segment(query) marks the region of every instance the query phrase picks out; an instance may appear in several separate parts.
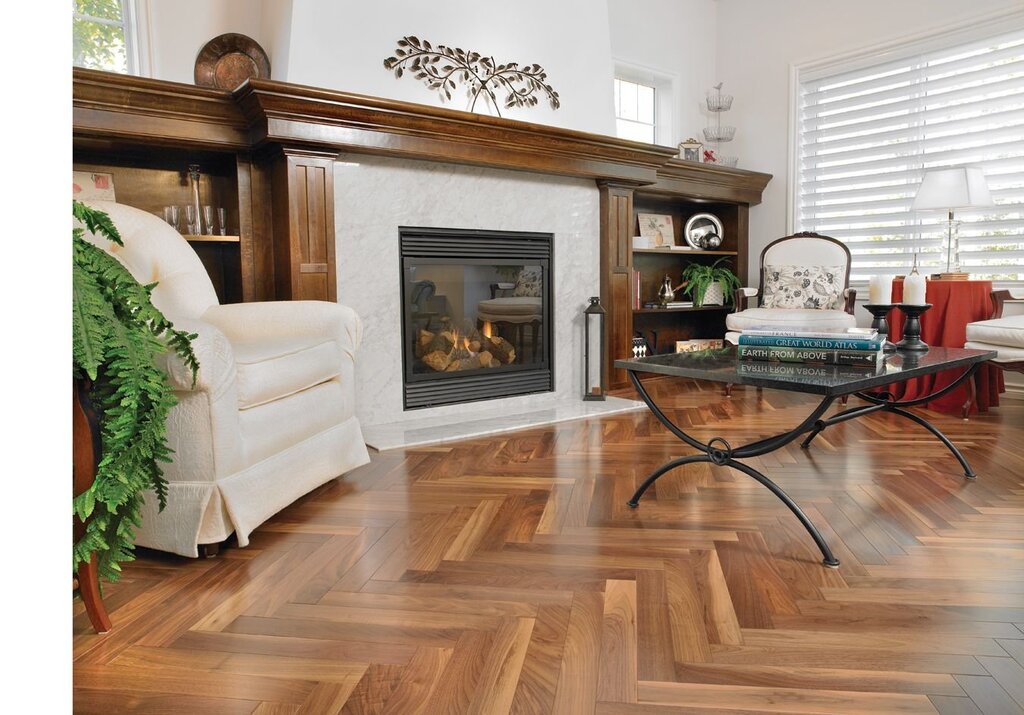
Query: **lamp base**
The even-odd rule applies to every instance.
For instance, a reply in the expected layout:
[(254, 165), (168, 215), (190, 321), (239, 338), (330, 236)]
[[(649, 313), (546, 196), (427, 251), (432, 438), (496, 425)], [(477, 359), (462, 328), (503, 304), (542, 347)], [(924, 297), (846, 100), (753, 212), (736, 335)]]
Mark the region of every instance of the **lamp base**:
[(970, 280), (970, 274), (961, 272), (942, 272), (944, 273), (932, 274), (931, 273), (930, 280), (949, 281), (961, 281)]

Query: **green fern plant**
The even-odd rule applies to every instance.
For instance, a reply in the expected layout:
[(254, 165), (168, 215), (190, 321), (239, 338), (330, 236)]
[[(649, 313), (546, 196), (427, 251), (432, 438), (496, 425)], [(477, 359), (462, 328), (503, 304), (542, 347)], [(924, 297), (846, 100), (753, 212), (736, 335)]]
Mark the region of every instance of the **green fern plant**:
[(733, 296), (736, 289), (740, 288), (742, 284), (737, 276), (727, 267), (721, 265), (729, 260), (723, 257), (711, 265), (696, 263), (691, 263), (683, 270), (681, 278), (686, 284), (684, 291), (685, 295), (692, 295), (695, 305), (699, 306), (703, 304), (705, 293), (712, 283), (720, 282), (723, 288), (725, 305), (730, 305), (733, 301)]
[[(113, 582), (120, 577), (120, 563), (134, 559), (134, 527), (139, 525), (144, 491), (154, 490), (161, 510), (166, 506), (167, 484), (159, 462), (169, 462), (172, 452), (166, 441), (166, 417), (176, 401), (165, 374), (156, 364), (157, 357), (172, 349), (190, 370), (194, 386), (199, 365), (190, 345), (196, 335), (178, 331), (151, 302), (150, 295), (156, 284), (141, 285), (116, 259), (84, 239), (82, 228), (73, 228), (73, 372), (75, 380), (86, 381), (89, 397), (100, 417), (101, 456), (93, 485), (73, 500), (74, 513), (86, 523), (85, 533), (73, 546), (74, 572), (96, 552), (100, 578)], [(73, 200), (73, 215), (91, 231), (123, 246), (120, 235), (107, 214)]]

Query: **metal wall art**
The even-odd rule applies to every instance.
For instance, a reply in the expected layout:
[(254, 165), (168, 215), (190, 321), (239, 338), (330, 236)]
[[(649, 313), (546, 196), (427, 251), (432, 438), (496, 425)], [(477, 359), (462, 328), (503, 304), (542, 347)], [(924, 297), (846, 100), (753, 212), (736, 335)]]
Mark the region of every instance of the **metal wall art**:
[(498, 94), (504, 94), (504, 108), (536, 106), (539, 94), (546, 97), (552, 109), (560, 108), (559, 94), (547, 83), (547, 73), (538, 63), (520, 67), (518, 63), (497, 64), (493, 57), (486, 57), (477, 52), (439, 45), (435, 46), (414, 36), (406, 36), (398, 41), (395, 55), (384, 60), (384, 67), (394, 72), (396, 78), (401, 78), (406, 71), (424, 82), (429, 89), (436, 90), (444, 101), (450, 100), (458, 82), (465, 85), (471, 99), (470, 112), (482, 94), (493, 107), (500, 117)]

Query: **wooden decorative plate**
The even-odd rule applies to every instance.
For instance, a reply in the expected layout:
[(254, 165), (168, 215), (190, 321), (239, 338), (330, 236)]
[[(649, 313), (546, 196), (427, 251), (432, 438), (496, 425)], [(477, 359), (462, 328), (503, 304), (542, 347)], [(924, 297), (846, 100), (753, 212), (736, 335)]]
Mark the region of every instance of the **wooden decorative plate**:
[(250, 37), (236, 33), (226, 33), (212, 39), (199, 51), (196, 59), (194, 76), (196, 85), (228, 90), (233, 90), (247, 79), (254, 78), (268, 79), (270, 75), (270, 64), (268, 56), (261, 46)]

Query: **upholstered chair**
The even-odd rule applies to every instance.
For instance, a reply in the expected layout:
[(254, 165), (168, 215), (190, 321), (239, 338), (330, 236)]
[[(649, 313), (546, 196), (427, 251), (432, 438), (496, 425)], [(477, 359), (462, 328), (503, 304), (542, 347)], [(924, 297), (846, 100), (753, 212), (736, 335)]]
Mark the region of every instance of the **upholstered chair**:
[[(992, 292), (993, 312), (989, 320), (967, 323), (965, 348), (997, 351), (997, 357), (989, 363), (1004, 370), (1024, 373), (1024, 297), (1015, 298), (1008, 289)], [(976, 394), (975, 381), (969, 381), (969, 397), (963, 408), (963, 418), (967, 419)]]
[(220, 305), (206, 270), (192, 248), (179, 233), (157, 217), (126, 205), (96, 201), (89, 204), (109, 214), (124, 240), (123, 248), (87, 231), (86, 238), (117, 258), (141, 284), (157, 283), (151, 300), (178, 328), (199, 334), (192, 344), (201, 366), (193, 389), (190, 374), (176, 357), (167, 356), (164, 364), (178, 401), (168, 417), (167, 431), (174, 462), (163, 467), (169, 486), (166, 510), (158, 513), (155, 495), (147, 495), (136, 544), (195, 558), (201, 545), (217, 545), (234, 533), (239, 546), (247, 546), (251, 532), (262, 522), (314, 488), (370, 461), (354, 409), (354, 358), (361, 339), (361, 322), (351, 309), (335, 303), (316, 301), (264, 302)]
[(760, 256), (760, 284), (758, 288), (745, 287), (737, 290), (735, 296), (736, 309), (726, 317), (727, 340), (735, 344), (738, 332), (745, 329), (766, 328), (822, 331), (844, 330), (856, 325), (854, 310), (856, 291), (849, 288), (851, 257), (849, 249), (836, 239), (811, 232), (802, 232), (776, 240), (766, 246)]

